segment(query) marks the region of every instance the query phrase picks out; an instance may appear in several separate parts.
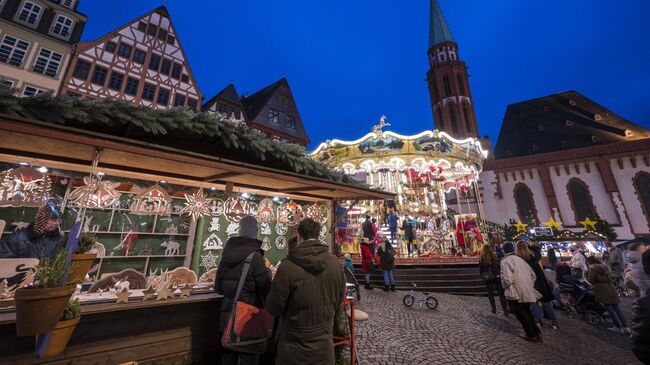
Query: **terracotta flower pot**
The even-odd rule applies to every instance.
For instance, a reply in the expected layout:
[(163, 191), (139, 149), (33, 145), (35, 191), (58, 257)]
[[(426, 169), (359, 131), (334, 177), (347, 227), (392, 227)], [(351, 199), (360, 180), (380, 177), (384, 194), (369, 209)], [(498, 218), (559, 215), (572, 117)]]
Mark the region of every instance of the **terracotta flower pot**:
[(96, 252), (91, 254), (78, 254), (72, 255), (72, 267), (70, 272), (68, 276), (68, 282), (71, 283), (78, 284), (83, 282), (95, 259), (97, 256)]
[(80, 317), (69, 320), (61, 321), (57, 322), (55, 326), (52, 330), (50, 334), (50, 338), (48, 346), (44, 353), (42, 357), (46, 357), (55, 356), (63, 353), (66, 348), (69, 341), (76, 327), (80, 320)]
[(53, 329), (63, 312), (76, 288), (76, 284), (71, 284), (66, 286), (53, 288), (20, 288), (15, 291), (16, 313), (16, 328), (18, 336), (29, 336), (47, 332)]

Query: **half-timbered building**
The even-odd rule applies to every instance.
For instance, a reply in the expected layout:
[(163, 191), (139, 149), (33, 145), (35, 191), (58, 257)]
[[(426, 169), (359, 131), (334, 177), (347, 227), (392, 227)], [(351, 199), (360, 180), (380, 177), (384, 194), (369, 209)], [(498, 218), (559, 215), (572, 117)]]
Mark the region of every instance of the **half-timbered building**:
[(169, 108), (185, 106), (192, 110), (199, 111), (203, 97), (195, 80), (170, 16), (166, 8), (161, 6), (91, 42), (83, 42), (78, 45), (71, 64), (63, 82), (61, 92), (74, 96), (92, 98), (110, 97), (153, 108)]
[(201, 111), (212, 113), (220, 113), (225, 114), (228, 118), (232, 118), (238, 121), (247, 122), (240, 97), (233, 83), (231, 83), (204, 104)]
[(13, 89), (22, 96), (32, 96), (46, 91), (55, 94), (59, 91), (65, 72), (73, 53), (73, 45), (80, 39), (87, 17), (77, 11), (78, 0), (60, 0), (56, 1), (40, 0), (0, 0), (0, 87)]

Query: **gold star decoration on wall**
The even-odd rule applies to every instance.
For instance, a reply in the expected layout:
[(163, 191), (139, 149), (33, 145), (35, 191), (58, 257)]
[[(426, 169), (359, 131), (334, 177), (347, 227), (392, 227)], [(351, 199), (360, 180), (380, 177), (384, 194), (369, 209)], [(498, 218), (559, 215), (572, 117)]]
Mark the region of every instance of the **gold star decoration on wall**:
[(513, 225), (517, 228), (517, 232), (526, 232), (526, 227), (527, 229), (528, 224), (522, 223), (521, 220), (517, 220), (519, 221)]
[(598, 221), (593, 221), (588, 217), (587, 216), (584, 220), (579, 222), (582, 226), (583, 225), (585, 231), (594, 231), (596, 230), (595, 226), (597, 222)]
[(551, 228), (554, 230), (559, 230), (559, 229), (562, 224), (562, 222), (560, 221), (555, 221), (553, 217), (550, 217), (549, 221), (547, 222), (543, 222), (543, 225), (547, 227)]

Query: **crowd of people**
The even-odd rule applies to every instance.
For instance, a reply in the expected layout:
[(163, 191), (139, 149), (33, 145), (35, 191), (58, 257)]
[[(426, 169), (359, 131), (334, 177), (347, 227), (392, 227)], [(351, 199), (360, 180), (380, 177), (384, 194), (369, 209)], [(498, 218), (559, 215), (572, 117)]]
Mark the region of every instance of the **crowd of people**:
[[(650, 279), (650, 249), (639, 243), (630, 244), (625, 253), (608, 241), (602, 261), (593, 256), (587, 257), (578, 246), (571, 247), (572, 257), (568, 263), (561, 263), (552, 248), (548, 250), (548, 267), (543, 267), (541, 249), (537, 243), (528, 241), (506, 242), (497, 248), (489, 244), (483, 246), (479, 261), (480, 273), (488, 289), (488, 297), (492, 313), (497, 314), (495, 295), (499, 297), (504, 315), (514, 314), (522, 326), (525, 333), (523, 339), (532, 342), (543, 342), (542, 331), (544, 319), (549, 320), (551, 329), (559, 329), (555, 308), (572, 310), (571, 304), (564, 300), (559, 289), (559, 285), (572, 286), (586, 289), (608, 314), (613, 324), (608, 330), (623, 334), (629, 334), (632, 340), (632, 349), (637, 358), (646, 364), (650, 364)], [(638, 297), (634, 302), (631, 329), (620, 307), (620, 292), (630, 290)]]

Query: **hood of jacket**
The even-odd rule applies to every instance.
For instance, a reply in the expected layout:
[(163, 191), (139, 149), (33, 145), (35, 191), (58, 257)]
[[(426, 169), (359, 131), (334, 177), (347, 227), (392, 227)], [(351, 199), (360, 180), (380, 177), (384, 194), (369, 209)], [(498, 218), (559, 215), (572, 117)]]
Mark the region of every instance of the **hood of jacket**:
[[(239, 264), (250, 254), (255, 251), (261, 251), (262, 242), (260, 240), (246, 237), (231, 237), (227, 242), (224, 249), (221, 261), (226, 265), (230, 266)], [(263, 250), (261, 253), (263, 256)]]
[(312, 239), (310, 240), (305, 240), (293, 249), (289, 254), (289, 259), (304, 270), (312, 274), (317, 274), (323, 271), (327, 265), (327, 260), (329, 257), (329, 247), (323, 244), (318, 240)]
[(626, 254), (626, 258), (629, 263), (632, 264), (637, 264), (641, 261), (642, 255), (642, 253), (634, 251), (628, 251)]

